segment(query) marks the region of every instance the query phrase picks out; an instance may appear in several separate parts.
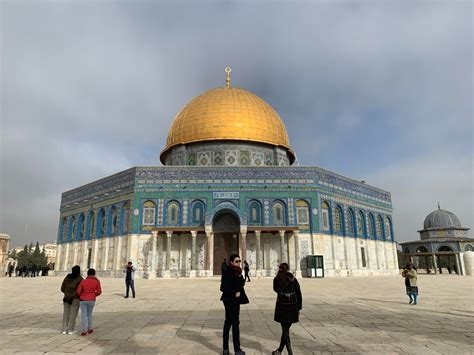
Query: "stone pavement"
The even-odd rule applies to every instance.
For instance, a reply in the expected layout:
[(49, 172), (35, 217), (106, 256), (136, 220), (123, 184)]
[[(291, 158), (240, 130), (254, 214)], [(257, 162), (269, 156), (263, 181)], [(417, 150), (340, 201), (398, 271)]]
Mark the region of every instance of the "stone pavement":
[[(123, 299), (124, 281), (120, 279), (102, 279), (103, 295), (99, 297), (94, 312), (94, 333), (85, 337), (61, 334), (62, 308), (62, 294), (58, 291), (63, 278), (53, 277), (30, 278), (0, 278), (0, 304), (1, 308), (0, 353), (38, 353), (122, 354), (127, 353), (174, 354), (217, 354), (221, 348), (221, 336), (224, 312), (219, 297), (219, 278), (200, 279), (136, 280), (137, 298)], [(465, 354), (474, 352), (474, 278), (449, 275), (421, 275), (419, 279), (420, 289), (420, 303), (415, 306), (408, 305), (402, 277), (393, 277), (302, 279), (303, 307), (299, 323), (292, 326), (291, 337), (295, 354), (364, 353), (383, 354), (407, 353), (414, 354)], [(273, 321), (275, 295), (272, 290), (272, 279), (266, 278), (251, 281), (245, 288), (251, 303), (241, 308), (241, 344), (248, 354), (269, 354), (278, 346), (281, 326)], [(81, 322), (78, 316), (77, 328)]]

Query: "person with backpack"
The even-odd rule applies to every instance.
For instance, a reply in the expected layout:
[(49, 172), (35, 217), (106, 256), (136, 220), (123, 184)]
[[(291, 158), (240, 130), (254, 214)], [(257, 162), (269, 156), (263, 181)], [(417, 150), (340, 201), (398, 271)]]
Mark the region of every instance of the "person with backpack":
[(286, 345), (286, 347), (289, 355), (293, 354), (290, 340), (289, 331), (292, 324), (299, 321), (299, 313), (302, 308), (302, 296), (300, 286), (293, 274), (289, 272), (289, 267), (287, 263), (281, 263), (277, 274), (273, 281), (273, 289), (277, 294), (277, 299), (275, 308), (274, 319), (277, 322), (281, 323), (282, 332), (280, 344), (279, 348), (271, 353), (274, 355), (280, 355)]
[(61, 290), (64, 294), (63, 301), (63, 327), (62, 334), (74, 334), (75, 324), (79, 309), (80, 301), (76, 292), (77, 285), (84, 279), (81, 275), (80, 269), (80, 265), (76, 265), (72, 268), (72, 272), (65, 277), (63, 281), (61, 286)]

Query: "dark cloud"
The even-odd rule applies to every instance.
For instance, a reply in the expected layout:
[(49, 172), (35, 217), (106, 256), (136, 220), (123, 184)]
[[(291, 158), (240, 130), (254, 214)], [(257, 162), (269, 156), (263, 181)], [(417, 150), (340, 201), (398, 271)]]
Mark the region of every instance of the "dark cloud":
[[(464, 225), (473, 227), (472, 195), (472, 6), (470, 2), (293, 2), (198, 2), (23, 2), (3, 1), (1, 5), (2, 64), (1, 195), (0, 231), (12, 234), (15, 246), (31, 240), (55, 240), (61, 192), (135, 165), (157, 165), (171, 121), (184, 104), (207, 89), (224, 84), (223, 68), (230, 64), (233, 69), (233, 83), (254, 92), (271, 104), (285, 121), (293, 147), (301, 164), (320, 166), (357, 179), (361, 179), (392, 192), (399, 240), (414, 239), (425, 215), (435, 208), (437, 199), (459, 216)], [(26, 237), (23, 229), (26, 223), (30, 226)]]

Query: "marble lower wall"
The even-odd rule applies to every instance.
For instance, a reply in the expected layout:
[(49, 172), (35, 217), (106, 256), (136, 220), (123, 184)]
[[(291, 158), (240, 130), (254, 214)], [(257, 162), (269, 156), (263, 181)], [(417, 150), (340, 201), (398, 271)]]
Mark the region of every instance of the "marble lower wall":
[[(290, 233), (286, 234), (282, 256), (279, 234), (261, 233), (262, 270), (257, 270), (256, 236), (252, 233), (247, 233), (247, 260), (250, 265), (252, 275), (274, 276), (281, 261), (288, 262), (292, 271), (296, 271), (298, 263), (303, 277), (307, 276), (306, 255), (322, 255), (324, 259), (324, 274), (328, 277), (340, 276), (342, 277), (399, 274), (396, 250), (396, 243), (352, 238), (323, 234), (307, 234), (301, 233), (296, 237)], [(136, 278), (175, 277), (189, 277), (191, 269), (191, 234), (175, 234), (171, 238), (169, 273), (166, 269), (166, 253), (167, 235), (159, 234), (156, 239), (150, 234), (136, 234), (95, 240), (66, 243), (58, 246), (56, 263), (57, 267), (56, 274), (61, 275), (68, 274), (74, 265), (80, 265), (83, 273), (90, 267), (95, 267), (98, 277), (123, 277), (122, 270), (127, 261), (132, 261), (137, 268)], [(196, 240), (196, 276), (205, 276), (206, 242), (206, 234), (198, 234)], [(298, 241), (299, 255), (296, 255), (296, 240)]]

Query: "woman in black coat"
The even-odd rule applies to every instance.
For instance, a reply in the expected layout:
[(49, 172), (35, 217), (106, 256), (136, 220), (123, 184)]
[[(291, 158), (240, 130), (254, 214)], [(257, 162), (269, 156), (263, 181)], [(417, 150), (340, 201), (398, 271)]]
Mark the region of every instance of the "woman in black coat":
[(228, 266), (222, 275), (221, 285), (220, 289), (222, 293), (221, 300), (223, 301), (225, 309), (225, 321), (223, 331), (223, 355), (229, 355), (229, 335), (230, 329), (232, 326), (233, 341), (234, 351), (236, 355), (245, 355), (245, 353), (240, 347), (240, 338), (239, 321), (240, 305), (249, 303), (248, 297), (246, 295), (244, 290), (245, 280), (242, 275), (241, 260), (237, 254), (233, 254), (230, 256)]
[(288, 263), (283, 263), (279, 266), (279, 270), (273, 281), (273, 288), (277, 295), (277, 299), (275, 309), (274, 320), (280, 323), (282, 328), (282, 334), (279, 348), (271, 353), (274, 355), (280, 355), (286, 344), (288, 354), (293, 354), (290, 341), (289, 330), (292, 324), (299, 321), (299, 312), (302, 308), (302, 296), (300, 287), (298, 282), (292, 273), (288, 272), (289, 268)]

